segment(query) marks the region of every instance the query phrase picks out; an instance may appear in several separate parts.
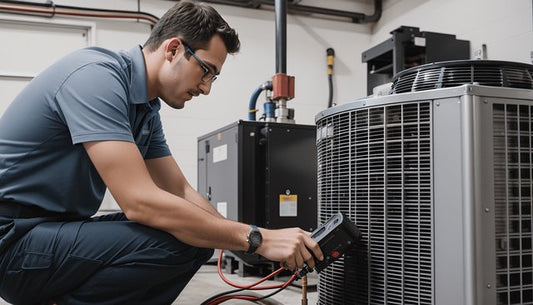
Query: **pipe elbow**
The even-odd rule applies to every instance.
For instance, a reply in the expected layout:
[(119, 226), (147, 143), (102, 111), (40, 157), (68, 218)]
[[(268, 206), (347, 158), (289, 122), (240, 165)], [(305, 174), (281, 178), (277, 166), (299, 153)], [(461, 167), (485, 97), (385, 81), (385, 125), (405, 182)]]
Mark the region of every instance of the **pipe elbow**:
[(257, 111), (256, 106), (257, 100), (263, 90), (272, 90), (272, 82), (269, 80), (260, 85), (257, 89), (254, 90), (251, 97), (249, 102), (248, 115), (248, 119), (254, 121), (256, 120), (256, 113)]

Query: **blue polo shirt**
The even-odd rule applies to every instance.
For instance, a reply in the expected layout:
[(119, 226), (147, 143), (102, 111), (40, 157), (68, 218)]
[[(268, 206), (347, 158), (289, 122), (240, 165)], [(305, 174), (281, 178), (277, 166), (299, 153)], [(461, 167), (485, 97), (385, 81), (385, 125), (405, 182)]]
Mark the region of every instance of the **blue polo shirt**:
[(37, 206), (49, 211), (87, 217), (92, 215), (99, 209), (106, 187), (87, 154), (82, 143), (92, 141), (118, 140), (136, 143), (142, 156), (146, 159), (162, 157), (170, 154), (164, 135), (159, 115), (160, 103), (159, 99), (148, 101), (145, 64), (140, 45), (128, 51), (115, 52), (95, 47), (87, 48), (74, 52), (52, 65), (29, 83), (10, 105), (0, 119), (0, 200), (13, 200), (24, 205)]

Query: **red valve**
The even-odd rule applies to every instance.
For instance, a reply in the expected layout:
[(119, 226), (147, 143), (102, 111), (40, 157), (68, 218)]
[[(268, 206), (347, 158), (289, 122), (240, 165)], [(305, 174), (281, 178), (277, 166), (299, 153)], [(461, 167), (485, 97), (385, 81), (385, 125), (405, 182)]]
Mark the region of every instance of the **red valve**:
[(289, 100), (294, 98), (294, 88), (295, 80), (294, 76), (290, 76), (286, 74), (282, 73), (278, 73), (273, 76), (272, 80), (273, 88), (273, 92), (272, 99), (275, 100), (284, 99)]

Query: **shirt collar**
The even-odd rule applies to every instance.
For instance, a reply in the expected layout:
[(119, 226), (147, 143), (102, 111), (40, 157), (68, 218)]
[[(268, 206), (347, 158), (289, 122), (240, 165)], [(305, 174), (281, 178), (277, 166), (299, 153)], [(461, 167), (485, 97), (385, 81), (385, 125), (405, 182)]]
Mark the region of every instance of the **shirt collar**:
[(155, 103), (149, 103), (147, 89), (147, 83), (146, 68), (144, 58), (142, 51), (142, 46), (138, 45), (128, 51), (131, 59), (131, 71), (130, 94), (130, 102), (133, 104), (140, 104), (147, 103), (148, 105), (160, 103), (158, 101)]

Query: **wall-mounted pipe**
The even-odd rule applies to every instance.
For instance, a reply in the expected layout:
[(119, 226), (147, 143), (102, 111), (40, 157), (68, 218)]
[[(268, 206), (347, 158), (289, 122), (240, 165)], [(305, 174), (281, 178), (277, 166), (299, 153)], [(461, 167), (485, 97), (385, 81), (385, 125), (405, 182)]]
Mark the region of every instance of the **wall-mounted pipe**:
[[(115, 10), (109, 10), (57, 5), (50, 3), (45, 4), (19, 1), (14, 1), (0, 0), (0, 13), (11, 13), (52, 17), (56, 15), (60, 15), (103, 18), (137, 19), (146, 21), (153, 25), (160, 19), (152, 14), (142, 12)], [(348, 18), (355, 23), (365, 23), (376, 22), (380, 19), (382, 11), (382, 0), (374, 0), (375, 11), (373, 15), (366, 15), (362, 13), (331, 9), (327, 8), (288, 3), (288, 13), (295, 14), (312, 14)], [(204, 2), (257, 9), (261, 9), (263, 4), (272, 6), (276, 5), (273, 0), (203, 0)]]
[(369, 23), (376, 22), (381, 18), (382, 12), (382, 0), (374, 0), (374, 11), (373, 15), (364, 15), (360, 22), (355, 21), (353, 22), (360, 23)]
[[(331, 8), (302, 5), (295, 3), (288, 3), (287, 9), (290, 14), (308, 14), (346, 18), (355, 23), (367, 23), (376, 22), (380, 19), (382, 12), (382, 0), (374, 0), (374, 11), (373, 15), (367, 15), (363, 13), (332, 9)], [(275, 6), (275, 0), (202, 0), (205, 2), (248, 8), (259, 9), (264, 5)]]
[[(249, 8), (259, 9), (261, 6), (261, 1), (259, 0), (204, 0), (201, 2), (206, 2), (214, 4), (218, 4), (234, 6)], [(180, 0), (173, 0), (176, 1), (182, 1)]]
[(52, 2), (48, 3), (36, 3), (20, 1), (10, 1), (0, 0), (0, 13), (10, 13), (37, 16), (42, 16), (51, 18), (57, 15), (84, 17), (109, 18), (128, 19), (144, 20), (152, 25), (156, 24), (159, 18), (149, 13), (132, 11), (116, 10), (110, 10), (89, 8), (68, 6), (60, 5), (56, 5)]

